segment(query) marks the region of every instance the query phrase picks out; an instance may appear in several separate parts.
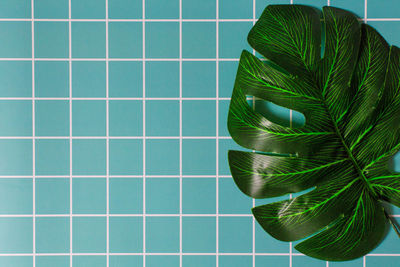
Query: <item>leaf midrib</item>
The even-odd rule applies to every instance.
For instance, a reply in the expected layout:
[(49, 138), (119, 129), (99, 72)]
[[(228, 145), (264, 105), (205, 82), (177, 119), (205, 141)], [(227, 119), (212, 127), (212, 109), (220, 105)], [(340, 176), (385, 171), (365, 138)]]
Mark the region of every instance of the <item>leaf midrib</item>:
[(333, 117), (331, 112), (326, 103), (325, 98), (325, 91), (327, 87), (329, 81), (333, 66), (335, 64), (338, 51), (338, 45), (339, 47), (338, 39), (339, 41), (338, 35), (338, 31), (337, 27), (338, 27), (336, 19), (332, 16), (335, 28), (336, 36), (337, 34), (336, 42), (334, 60), (331, 65), (326, 81), (323, 88), (321, 98), (322, 96), (322, 102), (327, 112), (334, 127), (336, 135), (338, 136), (349, 157), (353, 164), (359, 175), (359, 179), (365, 184), (372, 196), (377, 199), (378, 195), (375, 191), (365, 175), (362, 169), (353, 155), (352, 150), (348, 147), (336, 121)]
[(342, 134), (340, 130), (329, 109), (325, 102), (325, 100), (322, 100), (322, 104), (323, 103), (326, 110), (330, 117), (332, 123), (336, 134), (339, 138), (348, 155), (359, 175), (359, 179), (365, 184), (372, 196), (373, 197), (377, 199), (378, 195), (373, 188), (366, 176), (365, 176), (363, 171), (359, 165), (352, 152), (349, 147), (348, 147)]

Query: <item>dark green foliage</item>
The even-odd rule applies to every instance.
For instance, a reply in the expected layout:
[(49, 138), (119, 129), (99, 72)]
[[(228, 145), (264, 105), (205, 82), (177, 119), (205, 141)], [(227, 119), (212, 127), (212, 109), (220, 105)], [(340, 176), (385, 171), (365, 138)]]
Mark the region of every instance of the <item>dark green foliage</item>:
[[(390, 222), (383, 206), (385, 201), (400, 207), (400, 174), (392, 173), (388, 167), (388, 161), (400, 148), (400, 48), (389, 46), (376, 30), (358, 20), (352, 13), (333, 7), (324, 7), (322, 12), (310, 7), (298, 5), (272, 5), (267, 7), (247, 37), (250, 45), (269, 61), (263, 62), (248, 51), (242, 52), (229, 111), (228, 126), (232, 138), (240, 145), (246, 148), (267, 153), (229, 151), (229, 163), (234, 180), (242, 192), (254, 198), (269, 198), (302, 191), (309, 188), (313, 190), (295, 198), (256, 207), (252, 211), (259, 224), (272, 236), (282, 241), (293, 241), (312, 236), (297, 245), (296, 249), (309, 256), (325, 260), (338, 261), (349, 260), (365, 255), (380, 243)], [(247, 104), (246, 96), (253, 96), (302, 113), (307, 121), (301, 128), (285, 127), (270, 121)], [(324, 40), (324, 54), (321, 59), (321, 39)]]

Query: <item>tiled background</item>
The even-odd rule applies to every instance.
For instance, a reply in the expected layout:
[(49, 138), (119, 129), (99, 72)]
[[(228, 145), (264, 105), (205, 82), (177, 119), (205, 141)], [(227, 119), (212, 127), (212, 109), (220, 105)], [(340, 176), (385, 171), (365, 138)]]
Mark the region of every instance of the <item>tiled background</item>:
[[(240, 193), (231, 179), (226, 158), (227, 150), (238, 148), (229, 137), (226, 127), (228, 104), (241, 49), (249, 49), (245, 36), (267, 4), (290, 3), (288, 0), (0, 0), (0, 267), (126, 267), (130, 266), (167, 267), (230, 267), (293, 266), (297, 267), (350, 266), (399, 266), (400, 254), (399, 240), (392, 231), (378, 248), (366, 257), (348, 263), (329, 263), (305, 257), (294, 250), (292, 244), (275, 241), (261, 230), (250, 214), (250, 208), (266, 201), (254, 201)], [(379, 30), (390, 43), (400, 45), (400, 3), (396, 0), (303, 0), (293, 2), (318, 6), (331, 5), (350, 9)], [(289, 119), (289, 111), (268, 105), (267, 109), (284, 119)]]

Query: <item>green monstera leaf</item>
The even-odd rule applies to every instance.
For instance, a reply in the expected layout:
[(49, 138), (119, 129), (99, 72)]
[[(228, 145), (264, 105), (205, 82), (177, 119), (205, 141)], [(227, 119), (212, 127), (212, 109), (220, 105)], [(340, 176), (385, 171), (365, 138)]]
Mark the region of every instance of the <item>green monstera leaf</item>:
[[(272, 236), (282, 241), (294, 241), (312, 236), (296, 246), (297, 250), (309, 256), (325, 260), (338, 261), (350, 260), (366, 254), (380, 243), (390, 223), (397, 229), (383, 206), (388, 202), (400, 207), (400, 174), (391, 172), (388, 163), (393, 155), (400, 149), (400, 48), (389, 46), (376, 30), (358, 20), (352, 13), (333, 7), (324, 7), (322, 13), (312, 7), (297, 5), (272, 5), (267, 7), (248, 35), (249, 44), (268, 60), (262, 61), (249, 52), (242, 51), (229, 111), (228, 126), (231, 136), (240, 146), (260, 152), (229, 151), (228, 155), (231, 172), (235, 182), (242, 192), (254, 198), (269, 198), (302, 191), (311, 188), (309, 192), (294, 198), (253, 208), (253, 214), (260, 225)], [(291, 128), (272, 122), (252, 108), (247, 101), (247, 96), (253, 96), (304, 114), (305, 123), (302, 127)], [(321, 58), (321, 45), (324, 51)]]

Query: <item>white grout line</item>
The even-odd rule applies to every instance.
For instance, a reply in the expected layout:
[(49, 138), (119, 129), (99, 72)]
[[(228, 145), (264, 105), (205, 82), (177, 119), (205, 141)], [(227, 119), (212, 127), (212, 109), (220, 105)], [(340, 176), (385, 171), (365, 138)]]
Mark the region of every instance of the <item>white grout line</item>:
[[(108, 21), (113, 22), (178, 22), (181, 20), (179, 19), (108, 19)], [(0, 18), (0, 22), (5, 22), (14, 21), (12, 22), (21, 21), (36, 21), (57, 22), (67, 22), (70, 20), (68, 19), (40, 19), (36, 18), (32, 19), (28, 18)], [(71, 19), (72, 22), (104, 22), (107, 20), (105, 19)], [(214, 22), (217, 20), (215, 19), (182, 19), (183, 22)], [(221, 22), (247, 22), (252, 21), (252, 19), (220, 19)]]
[[(201, 97), (197, 98), (193, 97), (181, 97), (183, 98), (175, 97), (168, 98), (142, 97), (109, 97), (108, 100), (135, 100), (140, 101), (144, 100), (151, 101), (158, 101), (162, 100), (169, 101), (176, 100), (174, 101), (185, 100), (197, 101), (206, 100), (230, 100), (230, 98), (226, 97), (218, 97), (220, 98), (212, 97)], [(17, 100), (22, 101), (27, 100), (29, 101), (33, 99), (36, 100), (40, 101), (51, 100), (70, 100), (70, 99), (69, 97), (18, 97), (0, 97), (0, 100)], [(90, 97), (86, 98), (78, 97), (72, 97), (71, 100), (83, 100), (88, 101), (86, 100), (97, 101), (103, 101), (108, 99), (105, 97), (94, 98)]]
[[(212, 214), (182, 214), (146, 214), (145, 217), (181, 217), (179, 216), (186, 217), (217, 217), (215, 216), (224, 217), (252, 217), (252, 214), (218, 214), (220, 215)], [(104, 214), (73, 214), (72, 217), (108, 217), (106, 216), (115, 217), (141, 217), (145, 216), (141, 213), (136, 214), (108, 214), (110, 215)], [(35, 215), (29, 214), (10, 214), (8, 215), (0, 215), (0, 218), (30, 218)], [(61, 218), (66, 217), (70, 217), (70, 214), (36, 214), (35, 217), (57, 217)]]
[(72, 135), (73, 137), (72, 128), (72, 37), (71, 8), (71, 0), (69, 0), (69, 22), (68, 20), (69, 28), (69, 125), (70, 129), (69, 130), (69, 146), (70, 158), (69, 156), (70, 164), (69, 168), (70, 174), (69, 180), (70, 184), (70, 216), (69, 220), (70, 224), (70, 257), (69, 255), (70, 261), (70, 267), (73, 267), (73, 210), (73, 169), (72, 158), (73, 150), (72, 148), (73, 142)]
[(146, 267), (146, 208), (146, 137), (146, 112), (145, 114), (146, 108), (146, 46), (145, 48), (146, 43), (145, 38), (146, 38), (145, 27), (145, 4), (146, 0), (142, 0), (142, 20), (143, 18), (142, 25), (142, 63), (143, 81), (142, 95), (143, 99), (142, 101), (143, 109), (142, 120), (143, 142), (143, 167), (142, 165), (143, 171), (143, 179), (142, 183), (143, 183), (142, 189), (143, 201), (143, 232), (142, 236), (143, 238), (143, 267)]
[(183, 145), (182, 131), (183, 127), (182, 122), (183, 124), (182, 115), (183, 111), (182, 108), (182, 60), (183, 56), (182, 53), (183, 48), (182, 47), (183, 43), (182, 34), (182, 0), (179, 0), (179, 214), (180, 212), (179, 221), (179, 252), (180, 254), (179, 259), (180, 267), (184, 266), (183, 265), (183, 256), (182, 258), (183, 250), (183, 234), (182, 227), (183, 229), (182, 210), (182, 196), (183, 198), (182, 189), (183, 161), (182, 147)]
[[(0, 18), (0, 22), (14, 22), (23, 21), (28, 22), (32, 21), (59, 22), (70, 22), (68, 21), (77, 22), (105, 22), (107, 19), (70, 19), (72, 20), (66, 19), (40, 19), (34, 18), (36, 19), (24, 18)], [(124, 19), (109, 19), (108, 22), (179, 22), (181, 21), (178, 19)], [(218, 19), (219, 22), (251, 22), (254, 20), (251, 18), (247, 19)], [(182, 19), (182, 22), (216, 22), (216, 19)], [(400, 21), (400, 18), (369, 18), (368, 21)], [(293, 0), (290, 0), (290, 4), (293, 4)], [(330, 0), (326, 2), (330, 4)]]
[[(146, 137), (140, 136), (109, 136), (111, 137), (103, 136), (73, 136), (70, 138), (75, 139), (108, 139), (106, 138), (113, 139), (170, 139), (168, 140), (175, 139), (180, 139), (180, 137), (178, 136), (144, 136)], [(18, 136), (13, 137), (7, 136), (0, 136), (0, 140), (12, 139), (19, 140), (23, 139), (27, 140), (36, 139), (68, 139), (71, 137), (63, 136)], [(227, 136), (221, 136), (217, 137), (213, 136), (198, 136), (200, 137), (192, 136), (182, 136), (182, 139), (232, 139), (231, 137)]]
[[(36, 175), (35, 178), (40, 178), (44, 179), (49, 178), (49, 179), (58, 178), (67, 178), (71, 177), (76, 178), (106, 178), (106, 175)], [(26, 175), (22, 176), (18, 175), (13, 176), (7, 175), (0, 175), (0, 179), (11, 178), (19, 179), (24, 178), (28, 178), (30, 179), (34, 176), (30, 175)], [(143, 175), (109, 175), (110, 178), (143, 178)], [(215, 175), (182, 175), (183, 178), (214, 178), (217, 176)], [(146, 178), (177, 178), (180, 176), (178, 175), (146, 175)], [(228, 175), (219, 175), (219, 178), (232, 178), (232, 176)]]
[(216, 0), (216, 55), (216, 59), (215, 57), (216, 63), (216, 267), (219, 267), (219, 254), (220, 256), (219, 247), (219, 216), (220, 218), (219, 209), (219, 138), (219, 82), (219, 20), (220, 22), (219, 15), (219, 0)]
[(109, 127), (109, 71), (109, 27), (108, 0), (105, 0), (105, 9), (106, 23), (105, 21), (106, 29), (106, 37), (105, 41), (106, 47), (106, 214), (107, 212), (106, 222), (106, 266), (109, 267), (110, 263), (109, 264), (110, 242), (110, 220), (109, 215), (110, 211), (109, 210), (109, 194), (110, 190), (109, 190), (110, 160), (110, 154), (109, 149), (110, 151)]
[(31, 46), (32, 52), (31, 50), (32, 72), (32, 81), (31, 79), (32, 85), (32, 193), (33, 197), (32, 202), (33, 200), (32, 212), (33, 216), (32, 217), (32, 227), (33, 225), (32, 233), (33, 245), (32, 243), (33, 256), (32, 260), (33, 260), (32, 266), (35, 267), (36, 265), (36, 216), (35, 218), (36, 212), (36, 204), (35, 206), (36, 198), (36, 181), (35, 177), (36, 173), (36, 148), (35, 143), (36, 145), (35, 138), (36, 133), (35, 126), (35, 59), (35, 24), (33, 20), (34, 18), (34, 0), (31, 0), (31, 42), (32, 42)]
[[(10, 257), (33, 256), (67, 256), (71, 255), (78, 256), (106, 256), (108, 253), (71, 253), (73, 254), (67, 253), (1, 253), (0, 257)], [(109, 253), (110, 255), (114, 256), (143, 256), (147, 255), (154, 256), (152, 255), (159, 256), (179, 256), (181, 253)], [(252, 256), (252, 253), (193, 253), (182, 253), (182, 255), (199, 256), (213, 256), (217, 255), (230, 256)], [(289, 253), (256, 253), (257, 256), (289, 256)], [(400, 257), (400, 254), (368, 254), (367, 257)], [(306, 257), (306, 255), (299, 253), (293, 253), (293, 256), (301, 256)]]
[[(150, 61), (152, 62), (157, 61), (155, 62), (160, 61), (161, 62), (166, 61), (171, 62), (169, 61), (179, 62), (180, 60), (179, 58), (110, 58), (107, 60), (112, 61), (139, 61), (137, 62), (146, 61)], [(38, 61), (69, 61), (69, 59), (67, 58), (36, 58), (33, 60)], [(70, 60), (75, 61), (104, 61), (107, 59), (105, 58), (73, 58)], [(216, 61), (216, 59), (214, 58), (182, 58), (181, 60), (184, 61)], [(29, 61), (29, 62), (33, 59), (29, 58), (0, 58), (0, 61)], [(240, 59), (236, 58), (220, 58), (219, 61), (237, 61)]]

